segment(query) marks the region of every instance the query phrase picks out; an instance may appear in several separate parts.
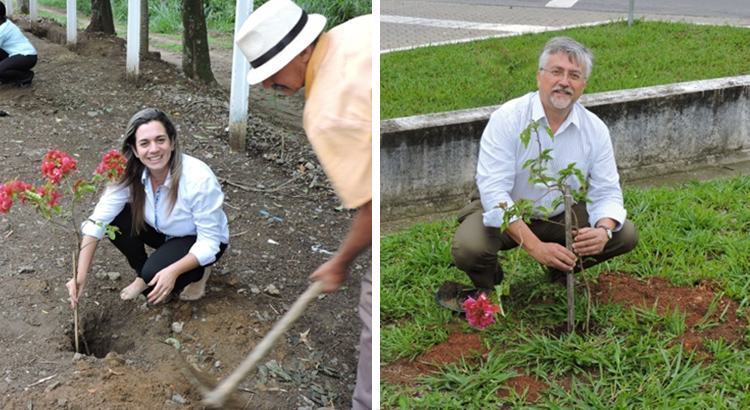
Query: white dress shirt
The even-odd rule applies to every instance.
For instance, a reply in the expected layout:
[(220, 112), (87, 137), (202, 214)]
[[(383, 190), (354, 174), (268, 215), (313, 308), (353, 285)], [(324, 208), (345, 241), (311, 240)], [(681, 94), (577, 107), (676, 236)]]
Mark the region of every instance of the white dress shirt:
[[(224, 196), (219, 183), (209, 166), (196, 158), (183, 154), (182, 159), (182, 171), (176, 203), (170, 214), (168, 195), (171, 184), (171, 171), (155, 194), (151, 184), (148, 169), (144, 170), (141, 180), (144, 186), (146, 194), (144, 219), (147, 224), (168, 237), (180, 237), (196, 235), (197, 239), (189, 250), (197, 259), (201, 267), (214, 262), (221, 243), (228, 243), (229, 235), (227, 218), (222, 208)], [(109, 185), (105, 190), (88, 220), (82, 224), (82, 233), (100, 239), (104, 236), (104, 226), (111, 223), (130, 200), (130, 187), (119, 185)]]
[[(520, 140), (520, 133), (534, 120), (539, 122), (541, 149), (552, 149), (551, 155), (553, 159), (547, 163), (547, 175), (554, 177), (571, 162), (586, 176), (589, 185), (588, 196), (591, 202), (587, 204), (590, 226), (595, 226), (600, 219), (607, 217), (617, 221), (616, 231), (620, 230), (626, 217), (615, 159), (608, 129), (600, 119), (576, 101), (569, 115), (556, 132), (553, 141), (545, 131), (548, 124), (538, 91), (526, 95), (507, 102), (492, 114), (481, 138), (477, 169), (477, 183), (484, 211), (483, 216), (484, 225), (490, 227), (501, 227), (503, 220), (504, 210), (498, 207), (500, 203), (506, 203), (509, 208), (518, 199), (532, 200), (535, 205), (550, 208), (555, 198), (561, 196), (560, 192), (549, 193), (548, 188), (541, 184), (533, 185), (529, 184), (529, 170), (521, 167), (525, 161), (538, 157), (539, 149), (534, 132), (527, 148)], [(581, 188), (578, 180), (572, 176), (567, 181), (573, 189)], [(563, 205), (559, 205), (550, 216), (558, 215), (564, 211)], [(533, 215), (537, 219), (543, 215)]]

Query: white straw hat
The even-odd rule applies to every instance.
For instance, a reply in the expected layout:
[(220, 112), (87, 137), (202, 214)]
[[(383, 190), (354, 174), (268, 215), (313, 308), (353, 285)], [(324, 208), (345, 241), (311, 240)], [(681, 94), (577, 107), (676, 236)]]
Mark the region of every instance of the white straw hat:
[(257, 84), (272, 76), (283, 68), (317, 38), (325, 26), (326, 18), (318, 14), (308, 14), (297, 5), (289, 0), (270, 0), (252, 13), (243, 24), (236, 38), (236, 43), (251, 65), (247, 78), (249, 84)]

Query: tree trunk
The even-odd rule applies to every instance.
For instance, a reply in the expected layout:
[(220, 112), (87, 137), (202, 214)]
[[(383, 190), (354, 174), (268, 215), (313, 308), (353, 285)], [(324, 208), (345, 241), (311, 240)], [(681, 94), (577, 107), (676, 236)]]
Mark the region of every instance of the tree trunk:
[(211, 68), (207, 37), (206, 19), (205, 18), (202, 0), (182, 0), (183, 40), (182, 65), (185, 75), (190, 78), (200, 80), (206, 83), (214, 83), (215, 81)]
[(141, 4), (140, 29), (140, 53), (141, 58), (145, 58), (148, 54), (149, 48), (149, 13), (148, 0), (140, 0)]
[[(564, 207), (565, 234), (566, 246), (567, 249), (572, 252), (572, 246), (573, 242), (572, 235), (572, 205), (573, 201), (569, 185), (563, 185)], [(575, 331), (575, 318), (574, 289), (575, 281), (573, 271), (569, 271), (566, 278), (567, 292), (567, 330), (571, 333)]]
[(87, 32), (99, 32), (111, 35), (115, 34), (112, 8), (109, 0), (91, 0), (91, 18), (89, 26), (84, 30)]

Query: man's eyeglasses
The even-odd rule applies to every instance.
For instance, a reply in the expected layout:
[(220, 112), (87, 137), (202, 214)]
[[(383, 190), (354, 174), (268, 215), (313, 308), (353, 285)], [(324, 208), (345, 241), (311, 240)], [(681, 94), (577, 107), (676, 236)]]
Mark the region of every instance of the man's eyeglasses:
[[(564, 69), (557, 67), (551, 68), (553, 69), (540, 68), (541, 71), (545, 71), (551, 74), (555, 78), (559, 80), (565, 78), (566, 72)], [(576, 82), (580, 81), (584, 79), (583, 73), (579, 71), (567, 71), (567, 76), (569, 80)]]

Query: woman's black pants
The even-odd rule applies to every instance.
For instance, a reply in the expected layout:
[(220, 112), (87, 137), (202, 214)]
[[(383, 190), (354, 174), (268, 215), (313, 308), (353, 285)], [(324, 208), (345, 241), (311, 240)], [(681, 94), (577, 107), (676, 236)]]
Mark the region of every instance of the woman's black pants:
[[(117, 226), (120, 230), (112, 241), (116, 248), (126, 256), (129, 264), (135, 271), (137, 276), (141, 278), (148, 284), (158, 272), (184, 257), (197, 239), (195, 235), (180, 237), (172, 237), (168, 239), (163, 233), (158, 232), (147, 223), (138, 235), (134, 235), (131, 228), (132, 214), (129, 203), (110, 225)], [(178, 295), (188, 284), (199, 281), (204, 274), (205, 266), (200, 266), (178, 276), (172, 293)], [(221, 244), (214, 263), (221, 257), (228, 245)], [(155, 249), (149, 256), (146, 252), (145, 245)], [(151, 291), (152, 286), (142, 293), (146, 295)]]

